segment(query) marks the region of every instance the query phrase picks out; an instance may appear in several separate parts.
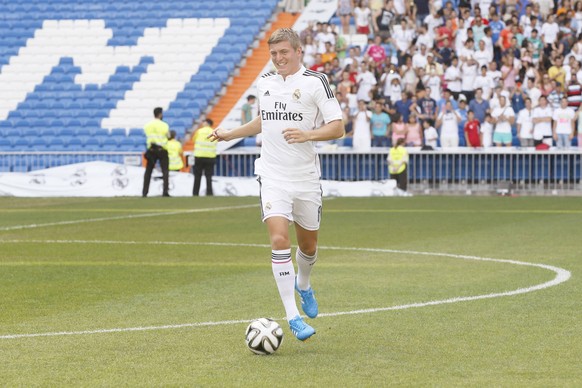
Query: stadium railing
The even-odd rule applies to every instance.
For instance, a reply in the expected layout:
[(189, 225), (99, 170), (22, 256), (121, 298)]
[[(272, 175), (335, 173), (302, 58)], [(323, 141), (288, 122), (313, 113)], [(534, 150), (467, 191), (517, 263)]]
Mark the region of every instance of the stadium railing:
[[(428, 193), (486, 193), (495, 192), (504, 193), (555, 194), (582, 194), (581, 175), (581, 162), (582, 152), (578, 149), (540, 151), (513, 148), (467, 149), (424, 151), (416, 148), (409, 150), (410, 157), (408, 174), (409, 188), (414, 191)], [(387, 160), (389, 148), (378, 148), (366, 153), (360, 153), (350, 150), (319, 150), (322, 179), (343, 181), (384, 180), (389, 179)], [(217, 161), (216, 176), (252, 176), (255, 159), (259, 156), (259, 148), (234, 148), (222, 153)]]
[[(498, 148), (480, 150), (464, 149), (425, 151), (415, 148), (409, 150), (410, 158), (408, 176), (410, 190), (418, 192), (431, 193), (486, 193), (490, 192), (536, 194), (582, 194), (582, 152), (578, 149), (536, 151), (532, 149)], [(319, 149), (322, 179), (343, 181), (384, 180), (389, 179), (386, 157), (390, 149), (380, 148), (364, 153), (341, 149)], [(0, 172), (26, 172), (76, 163), (99, 161), (141, 166), (142, 152), (55, 152), (0, 152)], [(225, 151), (218, 156), (215, 171), (215, 176), (253, 177), (255, 159), (259, 157), (260, 147), (240, 147)]]

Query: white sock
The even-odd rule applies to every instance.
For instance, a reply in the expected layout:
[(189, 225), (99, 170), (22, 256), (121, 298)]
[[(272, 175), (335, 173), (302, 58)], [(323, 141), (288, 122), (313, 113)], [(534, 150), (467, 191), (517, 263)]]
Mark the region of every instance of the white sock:
[(296, 304), (294, 287), (295, 279), (295, 272), (291, 256), (291, 249), (285, 249), (283, 250), (272, 250), (272, 267), (273, 273), (279, 292), (282, 301), (286, 312), (287, 320), (294, 318), (299, 315), (300, 315)]
[(310, 274), (313, 266), (317, 260), (317, 250), (313, 256), (309, 256), (302, 252), (298, 248), (296, 252), (296, 258), (298, 269), (297, 281), (297, 285), (300, 290), (308, 290), (310, 287)]

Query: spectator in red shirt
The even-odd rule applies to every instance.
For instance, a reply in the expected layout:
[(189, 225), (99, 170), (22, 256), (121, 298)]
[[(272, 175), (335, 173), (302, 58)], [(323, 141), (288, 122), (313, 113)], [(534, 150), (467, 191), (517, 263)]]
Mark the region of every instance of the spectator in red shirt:
[(477, 19), (481, 19), (482, 23), (486, 26), (490, 25), (489, 24), (489, 21), (485, 18), (483, 16), (481, 10), (479, 6), (475, 6), (473, 12), (474, 10), (474, 17), (471, 23), (471, 27), (476, 24)]
[(322, 58), (322, 54), (318, 53), (317, 53), (315, 57), (315, 63), (310, 67), (310, 71), (311, 70), (319, 72), (323, 72), (324, 68), (324, 64)]
[[(448, 47), (451, 48), (451, 43), (454, 42), (453, 35), (452, 23), (451, 19), (447, 19), (445, 25), (441, 26), (442, 27), (437, 28), (437, 35), (435, 38), (438, 48), (444, 47), (448, 43)], [(448, 42), (446, 40), (448, 37)]]
[(473, 110), (469, 110), (467, 114), (467, 119), (466, 123), (464, 127), (465, 136), (467, 147), (481, 147), (480, 130), (480, 125), (479, 121), (475, 118)]
[(501, 30), (497, 44), (501, 47), (501, 51), (505, 51), (511, 47), (511, 41), (514, 36), (515, 36), (515, 28), (512, 21), (508, 20), (506, 24), (506, 28), (505, 28)]

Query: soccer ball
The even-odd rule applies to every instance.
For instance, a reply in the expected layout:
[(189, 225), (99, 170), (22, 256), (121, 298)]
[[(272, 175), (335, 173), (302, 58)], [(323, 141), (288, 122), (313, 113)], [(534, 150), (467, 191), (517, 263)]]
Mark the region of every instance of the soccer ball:
[(283, 338), (283, 330), (277, 322), (268, 318), (258, 318), (260, 319), (253, 320), (247, 328), (245, 334), (247, 346), (251, 352), (261, 355), (266, 355), (274, 353), (278, 349), (282, 342)]

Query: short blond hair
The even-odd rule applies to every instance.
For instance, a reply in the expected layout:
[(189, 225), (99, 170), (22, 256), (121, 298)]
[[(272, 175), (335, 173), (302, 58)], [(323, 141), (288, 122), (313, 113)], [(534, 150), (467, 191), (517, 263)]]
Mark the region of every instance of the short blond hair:
[(271, 35), (268, 41), (269, 45), (280, 43), (285, 41), (289, 42), (294, 50), (300, 49), (301, 45), (301, 41), (299, 35), (293, 29), (289, 28), (281, 28), (274, 31)]

